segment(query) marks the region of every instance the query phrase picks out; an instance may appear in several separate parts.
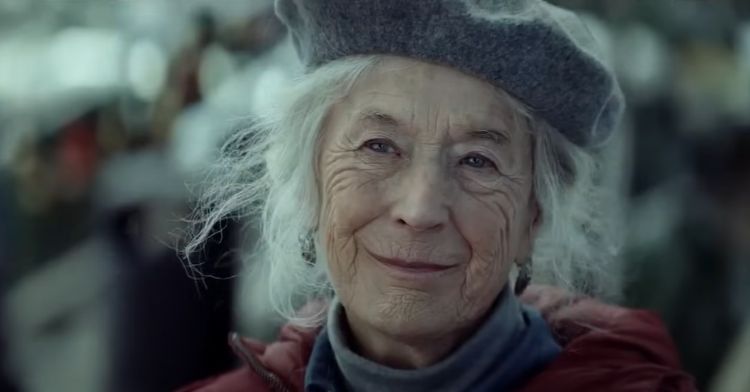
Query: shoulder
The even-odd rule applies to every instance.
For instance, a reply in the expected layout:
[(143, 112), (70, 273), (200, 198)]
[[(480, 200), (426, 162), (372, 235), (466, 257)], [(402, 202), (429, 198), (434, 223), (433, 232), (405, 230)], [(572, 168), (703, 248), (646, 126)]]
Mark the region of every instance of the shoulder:
[(564, 385), (565, 391), (609, 390), (614, 391), (696, 391), (693, 379), (682, 370), (676, 348), (665, 327), (657, 315), (649, 311), (628, 309), (610, 305), (585, 297), (572, 297), (560, 289), (532, 285), (522, 297), (523, 302), (539, 310), (549, 325), (556, 339), (563, 347), (562, 353), (548, 367), (538, 374), (521, 390), (525, 392), (549, 390), (550, 385)]

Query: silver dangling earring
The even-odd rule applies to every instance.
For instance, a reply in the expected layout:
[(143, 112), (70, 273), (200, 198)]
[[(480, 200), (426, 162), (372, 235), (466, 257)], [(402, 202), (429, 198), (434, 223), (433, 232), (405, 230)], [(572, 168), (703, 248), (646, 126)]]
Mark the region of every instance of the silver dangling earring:
[(306, 235), (300, 236), (301, 255), (304, 261), (309, 264), (312, 265), (316, 263), (316, 256), (314, 240), (313, 233), (311, 232)]
[(522, 294), (528, 286), (530, 284), (532, 272), (532, 259), (528, 258), (524, 263), (519, 266), (519, 271), (514, 287), (514, 293), (518, 296)]

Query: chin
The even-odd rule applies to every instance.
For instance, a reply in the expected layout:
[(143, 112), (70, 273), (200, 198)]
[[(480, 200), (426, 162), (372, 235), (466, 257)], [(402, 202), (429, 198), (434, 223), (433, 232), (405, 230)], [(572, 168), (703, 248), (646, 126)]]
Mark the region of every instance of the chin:
[(398, 294), (396, 298), (382, 298), (376, 306), (369, 308), (368, 323), (370, 323), (383, 333), (404, 339), (426, 337), (443, 334), (459, 327), (455, 304), (447, 304), (425, 293), (416, 294)]

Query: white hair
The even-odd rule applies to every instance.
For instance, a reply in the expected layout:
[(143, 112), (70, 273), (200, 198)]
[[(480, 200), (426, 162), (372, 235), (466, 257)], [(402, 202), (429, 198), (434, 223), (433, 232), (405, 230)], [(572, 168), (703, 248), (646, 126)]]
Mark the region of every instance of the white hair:
[[(327, 276), (323, 249), (316, 243), (317, 262), (311, 263), (303, 255), (301, 239), (308, 237), (317, 224), (320, 204), (315, 168), (317, 148), (323, 122), (331, 107), (346, 96), (360, 76), (373, 68), (380, 60), (380, 56), (357, 56), (334, 61), (302, 77), (286, 91), (278, 96), (278, 102), (250, 125), (239, 129), (224, 145), (220, 159), (211, 171), (193, 219), (194, 229), (184, 250), (187, 257), (195, 253), (215, 231), (215, 226), (225, 218), (249, 218), (258, 224), (261, 233), (255, 251), (249, 256), (252, 263), (263, 266), (255, 272), (267, 274), (271, 307), (287, 320), (305, 325), (319, 325), (325, 317), (324, 311), (300, 316), (297, 311), (304, 302), (331, 296), (334, 292)], [(577, 146), (506, 93), (500, 91), (519, 116), (527, 121), (534, 137), (534, 191), (541, 210), (542, 223), (532, 249), (533, 282), (560, 286), (571, 291), (602, 297), (616, 297), (619, 292), (619, 271), (616, 267), (616, 251), (619, 247), (617, 226), (612, 224), (617, 212), (611, 203), (613, 192), (603, 183), (596, 153)], [(188, 266), (196, 270), (200, 266), (188, 261)]]

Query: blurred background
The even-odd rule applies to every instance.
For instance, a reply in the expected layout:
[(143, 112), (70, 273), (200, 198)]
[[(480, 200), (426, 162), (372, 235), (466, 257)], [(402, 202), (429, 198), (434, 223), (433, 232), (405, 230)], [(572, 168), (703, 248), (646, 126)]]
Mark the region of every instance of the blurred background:
[[(230, 329), (263, 339), (273, 339), (277, 321), (255, 294), (264, 287), (242, 271), (253, 265), (239, 256), (252, 242), (251, 222), (224, 221), (216, 228), (219, 233), (197, 257), (205, 280), (189, 272), (172, 247), (179, 237), (205, 168), (228, 133), (267, 104), (268, 98), (300, 70), (285, 31), (273, 14), (271, 0), (0, 0), (0, 365), (0, 391), (164, 391), (233, 367), (236, 363), (225, 342)], [(702, 391), (750, 391), (750, 140), (750, 1), (561, 0), (552, 2), (577, 9), (606, 50), (628, 96), (629, 113), (612, 162), (626, 199), (626, 240), (621, 255), (625, 271), (624, 304), (651, 309), (661, 314), (671, 330), (687, 369), (695, 376)]]

